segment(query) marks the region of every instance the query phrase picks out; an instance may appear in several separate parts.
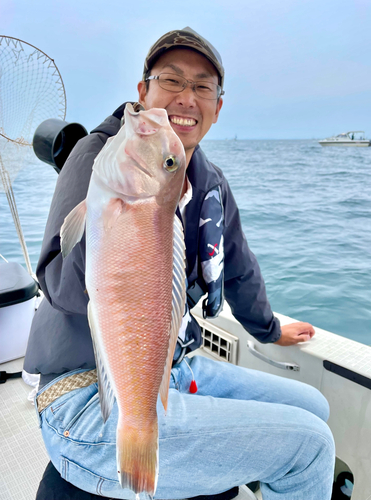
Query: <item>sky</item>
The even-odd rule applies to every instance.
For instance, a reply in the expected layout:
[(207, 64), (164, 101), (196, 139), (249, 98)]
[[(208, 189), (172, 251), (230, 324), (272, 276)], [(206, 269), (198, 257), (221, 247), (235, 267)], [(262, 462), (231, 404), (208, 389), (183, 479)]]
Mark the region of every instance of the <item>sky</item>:
[(137, 99), (137, 83), (141, 79), (144, 59), (151, 45), (166, 32), (190, 26), (213, 44), (221, 54), (226, 73), (224, 103), (218, 121), (207, 135), (206, 139), (223, 139), (237, 137), (241, 139), (304, 139), (323, 138), (349, 130), (364, 130), (367, 137), (371, 138), (371, 0), (193, 0), (173, 1), (79, 0), (0, 0), (0, 34), (21, 39), (37, 47), (54, 59), (64, 82), (67, 98), (67, 121), (81, 123), (90, 131), (124, 102)]

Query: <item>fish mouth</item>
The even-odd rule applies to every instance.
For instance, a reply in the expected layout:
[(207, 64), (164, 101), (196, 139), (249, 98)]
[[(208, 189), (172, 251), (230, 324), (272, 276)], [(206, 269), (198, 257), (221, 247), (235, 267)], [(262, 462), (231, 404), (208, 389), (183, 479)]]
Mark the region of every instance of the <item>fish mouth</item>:
[(196, 126), (198, 122), (195, 118), (176, 115), (169, 115), (169, 121), (173, 124), (184, 127), (192, 127)]

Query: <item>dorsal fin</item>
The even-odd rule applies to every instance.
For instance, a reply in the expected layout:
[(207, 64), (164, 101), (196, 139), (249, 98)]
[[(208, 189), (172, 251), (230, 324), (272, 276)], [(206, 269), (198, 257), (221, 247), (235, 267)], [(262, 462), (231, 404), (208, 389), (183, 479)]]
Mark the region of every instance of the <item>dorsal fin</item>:
[(185, 248), (183, 228), (179, 219), (175, 214), (174, 221), (173, 250), (173, 281), (172, 304), (172, 315), (169, 339), (169, 346), (166, 363), (159, 393), (166, 412), (167, 407), (169, 384), (173, 358), (179, 331), (185, 307), (186, 288), (185, 277), (186, 279), (185, 268)]

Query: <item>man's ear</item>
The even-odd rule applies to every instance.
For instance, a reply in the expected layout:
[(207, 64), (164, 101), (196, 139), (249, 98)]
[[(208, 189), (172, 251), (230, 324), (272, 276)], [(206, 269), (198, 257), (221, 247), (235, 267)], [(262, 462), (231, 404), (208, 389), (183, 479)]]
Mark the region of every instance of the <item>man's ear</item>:
[(146, 88), (146, 82), (142, 81), (140, 81), (137, 86), (139, 98), (138, 97), (138, 101), (145, 109), (145, 98), (147, 93)]
[(216, 123), (218, 119), (219, 113), (222, 107), (223, 103), (223, 100), (220, 96), (218, 103), (217, 101), (216, 111), (214, 116), (213, 123)]

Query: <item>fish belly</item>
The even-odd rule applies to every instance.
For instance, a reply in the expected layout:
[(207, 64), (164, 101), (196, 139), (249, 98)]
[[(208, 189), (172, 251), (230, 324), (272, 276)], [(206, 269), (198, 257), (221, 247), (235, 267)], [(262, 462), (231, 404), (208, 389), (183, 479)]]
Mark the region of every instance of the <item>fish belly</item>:
[(156, 404), (166, 362), (169, 352), (172, 309), (173, 249), (173, 228), (174, 214), (158, 206), (155, 201), (146, 200), (125, 206), (120, 216), (109, 227), (103, 227), (100, 242), (92, 252), (88, 289), (91, 306), (98, 321), (98, 330), (100, 349), (104, 350), (103, 355), (117, 402), (119, 411), (117, 434), (117, 462), (119, 478), (123, 487), (128, 487), (137, 493), (144, 491), (154, 495), (158, 465), (158, 434)]

